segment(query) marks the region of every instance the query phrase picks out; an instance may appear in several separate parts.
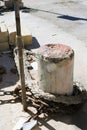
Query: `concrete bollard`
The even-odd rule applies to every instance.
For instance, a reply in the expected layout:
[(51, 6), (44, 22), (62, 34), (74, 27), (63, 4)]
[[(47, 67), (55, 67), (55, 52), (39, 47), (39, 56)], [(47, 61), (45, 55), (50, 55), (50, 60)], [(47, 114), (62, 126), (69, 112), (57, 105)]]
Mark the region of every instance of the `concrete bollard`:
[(65, 95), (65, 94), (70, 95), (72, 94), (73, 90), (73, 72), (74, 56), (74, 51), (68, 46), (61, 44), (49, 44), (45, 45), (39, 48), (37, 52), (38, 69), (39, 70), (38, 75), (39, 73), (39, 85), (40, 89), (41, 89), (45, 92), (49, 92), (49, 93)]
[(0, 52), (6, 51), (9, 50), (9, 46), (8, 42), (9, 38), (9, 34), (7, 28), (7, 27), (4, 23), (0, 23)]
[[(24, 46), (31, 45), (32, 43), (32, 35), (29, 29), (28, 29), (23, 25), (22, 24), (21, 32), (21, 36)], [(15, 25), (11, 26), (8, 26), (9, 36), (9, 44), (15, 46), (16, 46), (16, 30)]]
[[(14, 0), (4, 0), (5, 4), (6, 7), (10, 9), (14, 9)], [(22, 0), (19, 0), (19, 5), (21, 9), (23, 6)]]
[(4, 23), (0, 23), (0, 43), (8, 42), (8, 38), (9, 34), (7, 28), (7, 27)]

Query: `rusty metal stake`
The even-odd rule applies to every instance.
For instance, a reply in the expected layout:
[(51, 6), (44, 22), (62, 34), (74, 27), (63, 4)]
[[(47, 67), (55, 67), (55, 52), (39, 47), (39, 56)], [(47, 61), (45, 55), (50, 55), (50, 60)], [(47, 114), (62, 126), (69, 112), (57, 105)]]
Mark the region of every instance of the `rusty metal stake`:
[(27, 109), (26, 96), (25, 81), (24, 71), (23, 56), (23, 43), (21, 37), (21, 28), (20, 21), (19, 6), (19, 0), (14, 0), (14, 5), (15, 13), (16, 25), (17, 39), (18, 54), (19, 58), (19, 63), (20, 75), (18, 76), (20, 76), (22, 91), (22, 96), (23, 110), (26, 111)]

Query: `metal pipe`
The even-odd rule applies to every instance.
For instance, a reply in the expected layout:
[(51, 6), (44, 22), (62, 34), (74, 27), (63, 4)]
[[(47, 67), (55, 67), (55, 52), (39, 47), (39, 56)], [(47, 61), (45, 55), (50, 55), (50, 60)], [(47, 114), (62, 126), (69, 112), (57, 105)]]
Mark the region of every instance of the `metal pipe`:
[(21, 36), (21, 26), (20, 21), (19, 6), (19, 0), (14, 0), (14, 6), (15, 12), (16, 26), (17, 38), (16, 36), (17, 40), (17, 45), (18, 51), (19, 61), (19, 65), (20, 75), (19, 75), (21, 82), (22, 92), (22, 96), (23, 110), (26, 111), (27, 109), (26, 96), (25, 81), (24, 69), (23, 58), (23, 44)]

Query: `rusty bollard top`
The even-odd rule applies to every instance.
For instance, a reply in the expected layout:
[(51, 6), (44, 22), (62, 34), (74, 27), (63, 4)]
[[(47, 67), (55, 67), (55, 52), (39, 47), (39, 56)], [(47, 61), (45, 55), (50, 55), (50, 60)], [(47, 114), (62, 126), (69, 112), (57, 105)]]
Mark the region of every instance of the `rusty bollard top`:
[(37, 59), (41, 59), (47, 61), (57, 63), (65, 59), (72, 59), (73, 55), (74, 57), (74, 52), (72, 48), (66, 45), (62, 44), (47, 44), (43, 46), (38, 49), (37, 54)]

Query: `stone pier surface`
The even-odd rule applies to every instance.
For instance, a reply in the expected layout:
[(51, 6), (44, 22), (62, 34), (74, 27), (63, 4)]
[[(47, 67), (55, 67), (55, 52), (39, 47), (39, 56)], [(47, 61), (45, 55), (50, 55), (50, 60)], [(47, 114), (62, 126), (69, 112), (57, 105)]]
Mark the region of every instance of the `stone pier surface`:
[(63, 94), (71, 95), (73, 92), (73, 72), (74, 56), (74, 51), (68, 46), (61, 44), (49, 44), (45, 45), (38, 49), (37, 54), (38, 66), (39, 82), (40, 86), (39, 84), (40, 89), (41, 89), (45, 92), (56, 94), (60, 94), (65, 95)]

